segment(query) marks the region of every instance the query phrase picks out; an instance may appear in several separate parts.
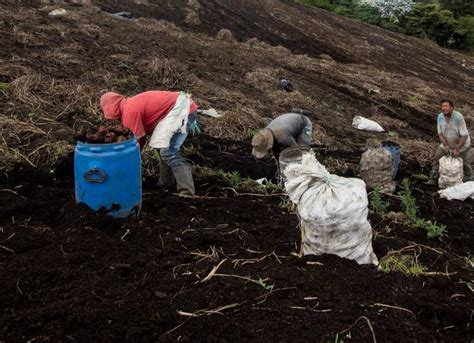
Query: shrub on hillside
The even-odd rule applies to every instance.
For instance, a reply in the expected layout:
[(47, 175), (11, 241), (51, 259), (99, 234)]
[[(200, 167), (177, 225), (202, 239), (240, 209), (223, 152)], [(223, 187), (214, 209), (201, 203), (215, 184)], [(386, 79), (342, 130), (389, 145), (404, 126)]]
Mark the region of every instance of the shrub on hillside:
[(470, 0), (438, 0), (444, 9), (449, 10), (453, 12), (455, 18), (458, 18), (462, 16), (474, 16), (474, 1)]
[(474, 46), (472, 40), (473, 39), (474, 27), (472, 16), (460, 18), (460, 21), (454, 18), (453, 12), (443, 9), (438, 4), (416, 4), (409, 13), (401, 18), (400, 23), (406, 33), (412, 35), (422, 38), (429, 39), (434, 41), (441, 46), (445, 47), (468, 50), (472, 50)]
[(474, 15), (469, 15), (471, 16), (459, 17), (455, 30), (456, 34), (463, 38), (457, 43), (459, 44), (455, 47), (460, 49), (469, 51), (474, 53)]
[[(322, 8), (347, 17), (397, 32), (431, 40), (444, 47), (474, 52), (474, 16), (470, 14), (474, 11), (474, 0), (426, 0), (415, 3), (411, 0), (299, 0), (300, 2)], [(464, 15), (456, 19), (459, 14)]]

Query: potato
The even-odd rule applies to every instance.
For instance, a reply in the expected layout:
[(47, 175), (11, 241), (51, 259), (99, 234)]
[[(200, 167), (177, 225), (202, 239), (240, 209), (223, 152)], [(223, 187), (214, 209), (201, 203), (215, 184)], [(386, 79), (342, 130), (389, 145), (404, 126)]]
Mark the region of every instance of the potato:
[(126, 134), (126, 133), (128, 129), (123, 127), (122, 125), (115, 125), (113, 129), (116, 134), (118, 135), (122, 135)]
[(100, 125), (97, 130), (97, 131), (99, 134), (104, 136), (104, 138), (109, 131), (109, 128), (108, 127), (104, 125)]
[(82, 128), (75, 132), (73, 137), (75, 141), (85, 142), (86, 140), (87, 130), (84, 128)]
[(105, 135), (104, 140), (105, 143), (110, 143), (114, 142), (114, 141), (116, 138), (116, 134), (113, 132), (109, 132)]
[(87, 133), (86, 138), (87, 142), (97, 144), (102, 143), (103, 141), (102, 137), (97, 133), (89, 133), (91, 132)]
[(119, 143), (126, 141), (127, 139), (125, 136), (121, 135), (116, 138), (116, 142)]

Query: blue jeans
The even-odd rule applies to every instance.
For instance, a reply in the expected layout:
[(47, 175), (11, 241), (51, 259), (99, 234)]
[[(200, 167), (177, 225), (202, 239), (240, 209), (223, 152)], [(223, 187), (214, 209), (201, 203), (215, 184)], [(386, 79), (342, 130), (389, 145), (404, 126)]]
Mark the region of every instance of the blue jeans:
[(180, 149), (187, 137), (189, 132), (192, 132), (192, 129), (197, 120), (197, 111), (189, 115), (187, 124), (186, 129), (186, 134), (179, 131), (174, 134), (171, 139), (169, 147), (164, 149), (160, 149), (160, 155), (162, 159), (172, 170), (178, 167), (182, 166), (187, 165), (186, 161), (181, 155)]

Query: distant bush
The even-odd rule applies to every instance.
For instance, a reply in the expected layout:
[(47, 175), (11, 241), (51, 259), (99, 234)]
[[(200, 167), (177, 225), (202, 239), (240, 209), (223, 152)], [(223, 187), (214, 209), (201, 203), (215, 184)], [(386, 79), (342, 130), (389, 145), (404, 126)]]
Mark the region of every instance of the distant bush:
[(474, 16), (474, 1), (470, 0), (438, 0), (438, 1), (444, 9), (449, 10), (453, 12), (455, 18), (458, 18), (464, 16)]
[(439, 5), (434, 4), (416, 4), (410, 12), (401, 18), (400, 24), (404, 29), (407, 34), (423, 38), (432, 40), (442, 46), (447, 47), (453, 45), (456, 40), (454, 34), (456, 23), (452, 12), (447, 10), (441, 10)]
[(300, 2), (322, 8), (347, 17), (393, 31), (433, 41), (443, 47), (462, 50), (474, 53), (474, 0), (426, 0), (415, 3), (411, 0), (298, 0)]
[(440, 46), (471, 51), (474, 49), (474, 17), (470, 16), (455, 19), (453, 12), (443, 9), (440, 5), (434, 4), (416, 4), (411, 11), (400, 19), (400, 25), (404, 30), (406, 34), (435, 41)]
[(460, 49), (469, 51), (474, 54), (474, 15), (468, 15), (470, 16), (459, 17), (455, 30), (456, 34), (463, 38), (457, 43), (459, 44), (455, 47)]

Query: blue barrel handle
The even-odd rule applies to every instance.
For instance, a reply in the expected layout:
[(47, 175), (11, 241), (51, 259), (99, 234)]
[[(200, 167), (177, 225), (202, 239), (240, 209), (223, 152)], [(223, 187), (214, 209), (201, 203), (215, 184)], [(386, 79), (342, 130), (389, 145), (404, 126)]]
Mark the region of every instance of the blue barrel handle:
[(84, 176), (84, 181), (87, 183), (102, 183), (106, 180), (106, 175), (103, 171), (96, 167), (91, 168), (91, 169), (84, 173), (83, 178)]

